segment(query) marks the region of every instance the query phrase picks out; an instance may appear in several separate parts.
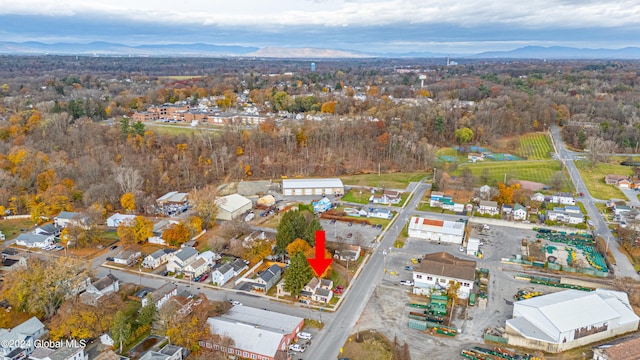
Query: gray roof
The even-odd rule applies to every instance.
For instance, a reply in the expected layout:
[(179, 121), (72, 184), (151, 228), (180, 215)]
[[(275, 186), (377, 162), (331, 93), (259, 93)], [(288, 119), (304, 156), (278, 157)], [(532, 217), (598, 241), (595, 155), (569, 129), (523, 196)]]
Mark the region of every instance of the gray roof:
[(236, 211), (253, 202), (249, 199), (239, 194), (232, 194), (217, 199), (216, 204), (220, 209), (231, 213)]
[(76, 212), (72, 212), (62, 211), (55, 217), (58, 219), (72, 219), (80, 213)]
[(58, 228), (52, 224), (47, 224), (40, 226), (39, 229), (44, 232), (52, 235), (58, 232)]
[(93, 283), (93, 285), (96, 289), (101, 291), (102, 290), (109, 286), (110, 286), (118, 281), (118, 280), (114, 275), (110, 274), (109, 274), (104, 277), (100, 279)]
[(260, 278), (266, 282), (268, 282), (278, 273), (282, 271), (282, 268), (275, 264), (273, 264), (266, 270), (260, 275)]
[[(25, 340), (26, 337), (31, 336), (39, 332), (44, 329), (44, 325), (37, 317), (33, 317), (20, 324), (12, 329), (0, 329), (0, 344), (8, 344), (17, 343), (18, 341)], [(4, 346), (0, 345), (0, 347), (5, 348), (9, 348)]]
[(182, 248), (174, 254), (176, 257), (182, 261), (184, 261), (194, 256), (198, 255), (198, 251), (195, 248), (191, 247), (185, 247), (183, 248)]
[(506, 320), (506, 324), (515, 329), (526, 338), (535, 339), (543, 341), (552, 343), (558, 341), (547, 334), (524, 317), (519, 317), (515, 318)]
[(164, 202), (181, 203), (187, 200), (188, 194), (186, 193), (180, 193), (176, 191), (172, 191), (167, 193), (156, 200), (158, 202)]
[(71, 358), (76, 354), (83, 350), (80, 346), (80, 344), (79, 343), (77, 347), (62, 347), (57, 349), (52, 353), (48, 356), (52, 360), (67, 360)]
[(255, 325), (260, 328), (268, 329), (283, 334), (289, 334), (294, 332), (296, 328), (303, 320), (303, 318), (247, 306), (234, 306), (225, 314), (220, 317), (235, 322)]
[(51, 235), (45, 235), (29, 233), (21, 233), (15, 238), (16, 242), (21, 241), (25, 242), (27, 244), (41, 243), (51, 238)]
[(181, 352), (183, 349), (182, 347), (169, 344), (168, 344), (160, 351), (162, 354), (173, 355), (177, 353), (177, 352)]
[(148, 351), (139, 359), (142, 360), (169, 360), (172, 356), (164, 354), (154, 351)]
[(233, 267), (229, 264), (228, 263), (221, 266), (215, 270), (214, 271), (218, 270), (221, 274), (225, 274), (230, 271), (233, 271)]
[(154, 259), (158, 259), (167, 254), (164, 250), (165, 249), (159, 249), (153, 253), (146, 256), (149, 256)]
[(229, 265), (233, 266), (232, 267), (236, 272), (241, 270), (242, 269), (247, 267), (247, 264), (241, 259), (237, 259)]
[(316, 290), (316, 294), (320, 296), (327, 297), (328, 297), (331, 292), (331, 290), (323, 288), (319, 288)]

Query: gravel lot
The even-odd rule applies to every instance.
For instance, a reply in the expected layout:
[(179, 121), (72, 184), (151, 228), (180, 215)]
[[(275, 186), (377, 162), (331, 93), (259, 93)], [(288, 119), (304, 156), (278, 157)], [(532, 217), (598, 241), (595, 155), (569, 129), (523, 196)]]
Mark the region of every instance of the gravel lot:
[[(460, 359), (460, 352), (463, 348), (480, 344), (485, 330), (490, 327), (504, 327), (505, 321), (511, 316), (513, 308), (512, 303), (513, 297), (519, 289), (550, 292), (559, 290), (514, 279), (515, 274), (522, 271), (522, 267), (502, 264), (499, 259), (520, 254), (522, 238), (535, 239), (535, 231), (493, 226), (482, 239), (485, 258), (478, 259), (459, 251), (459, 244), (441, 244), (413, 238), (409, 238), (402, 249), (387, 249), (388, 254), (385, 258), (386, 273), (382, 284), (377, 287), (357, 325), (356, 331), (364, 331), (374, 329), (384, 334), (392, 340), (396, 335), (402, 341), (406, 341), (410, 344), (412, 359)], [(412, 265), (410, 259), (425, 254), (444, 251), (457, 257), (476, 260), (478, 267), (486, 268), (490, 270), (489, 299), (486, 310), (475, 307), (458, 306), (453, 317), (453, 326), (462, 329), (462, 333), (454, 338), (430, 336), (419, 331), (408, 328), (408, 315), (410, 311), (410, 287), (400, 285), (400, 280), (408, 280), (412, 278), (412, 272), (404, 270), (406, 265)], [(392, 270), (399, 275), (389, 275)]]

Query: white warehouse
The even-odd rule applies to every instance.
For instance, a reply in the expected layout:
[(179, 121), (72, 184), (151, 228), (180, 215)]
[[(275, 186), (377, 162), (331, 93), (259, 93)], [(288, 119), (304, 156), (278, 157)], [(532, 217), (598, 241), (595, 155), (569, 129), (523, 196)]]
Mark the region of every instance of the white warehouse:
[(324, 179), (282, 179), (282, 191), (284, 196), (303, 195), (344, 195), (344, 186), (342, 182), (339, 178), (328, 178)]
[(602, 289), (598, 289), (592, 292), (587, 292), (576, 290), (568, 290), (515, 302), (513, 310), (513, 318), (506, 320), (506, 336), (510, 345), (556, 353), (582, 346), (598, 341), (629, 332), (637, 331), (639, 322), (639, 318), (630, 306), (627, 294), (623, 292)]
[(417, 238), (450, 243), (462, 244), (464, 236), (465, 227), (465, 223), (442, 220), (431, 219), (419, 217), (412, 217), (409, 224), (408, 231), (409, 236)]

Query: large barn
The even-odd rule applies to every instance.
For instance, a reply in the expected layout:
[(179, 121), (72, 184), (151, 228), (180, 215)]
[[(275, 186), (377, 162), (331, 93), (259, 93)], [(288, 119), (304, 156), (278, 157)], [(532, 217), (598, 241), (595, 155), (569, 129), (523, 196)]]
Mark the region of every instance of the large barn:
[(555, 353), (582, 346), (598, 341), (629, 332), (637, 331), (639, 322), (639, 318), (630, 306), (627, 294), (623, 292), (601, 289), (591, 292), (587, 292), (576, 290), (568, 290), (520, 301), (514, 303), (513, 318), (506, 320), (506, 329), (508, 344), (531, 349), (536, 349)]
[(284, 179), (282, 182), (282, 191), (284, 196), (307, 195), (344, 195), (344, 186), (342, 182), (339, 178), (329, 178), (325, 179)]
[(412, 217), (409, 224), (408, 231), (409, 236), (417, 238), (448, 243), (462, 244), (465, 230), (465, 223), (442, 220), (431, 219), (419, 217)]

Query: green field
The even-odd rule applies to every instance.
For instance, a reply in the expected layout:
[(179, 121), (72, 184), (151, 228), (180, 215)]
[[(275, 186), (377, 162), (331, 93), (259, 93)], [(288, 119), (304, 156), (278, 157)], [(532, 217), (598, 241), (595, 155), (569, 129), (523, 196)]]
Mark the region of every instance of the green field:
[(607, 200), (611, 198), (626, 199), (626, 197), (616, 186), (605, 184), (604, 179), (605, 175), (609, 174), (628, 175), (632, 175), (633, 173), (632, 167), (614, 164), (598, 164), (592, 168), (588, 161), (575, 161), (576, 165), (586, 186), (593, 197), (604, 200)]
[(216, 129), (197, 127), (191, 127), (189, 124), (185, 125), (178, 125), (174, 124), (168, 125), (162, 125), (154, 123), (145, 123), (145, 127), (159, 134), (177, 135), (184, 134), (196, 134), (201, 131), (207, 131), (217, 133)]
[(417, 173), (389, 173), (387, 174), (383, 173), (379, 175), (377, 174), (364, 174), (345, 176), (341, 176), (340, 178), (345, 185), (364, 186), (391, 189), (405, 189), (410, 182), (417, 182), (426, 177), (433, 175), (422, 172)]
[(521, 136), (519, 140), (520, 144), (520, 147), (517, 155), (530, 160), (543, 160), (551, 158), (552, 148), (548, 135), (545, 133), (532, 133)]
[[(488, 181), (489, 184), (500, 182), (508, 181), (513, 179), (526, 180), (543, 183), (549, 185), (553, 173), (561, 170), (559, 161), (549, 160), (543, 161), (509, 161), (495, 162), (469, 163), (461, 164), (455, 171), (451, 172), (450, 176), (460, 176), (464, 167), (469, 167), (476, 180), (476, 185), (482, 185), (481, 180), (484, 169), (487, 169)], [(573, 186), (568, 175), (565, 172), (565, 184), (562, 191), (568, 191), (573, 192)]]
[(32, 228), (34, 224), (29, 217), (28, 219), (14, 219), (8, 220), (6, 219), (0, 220), (0, 230), (5, 236), (7, 240), (15, 237), (21, 233), (21, 229), (25, 228), (30, 229)]

